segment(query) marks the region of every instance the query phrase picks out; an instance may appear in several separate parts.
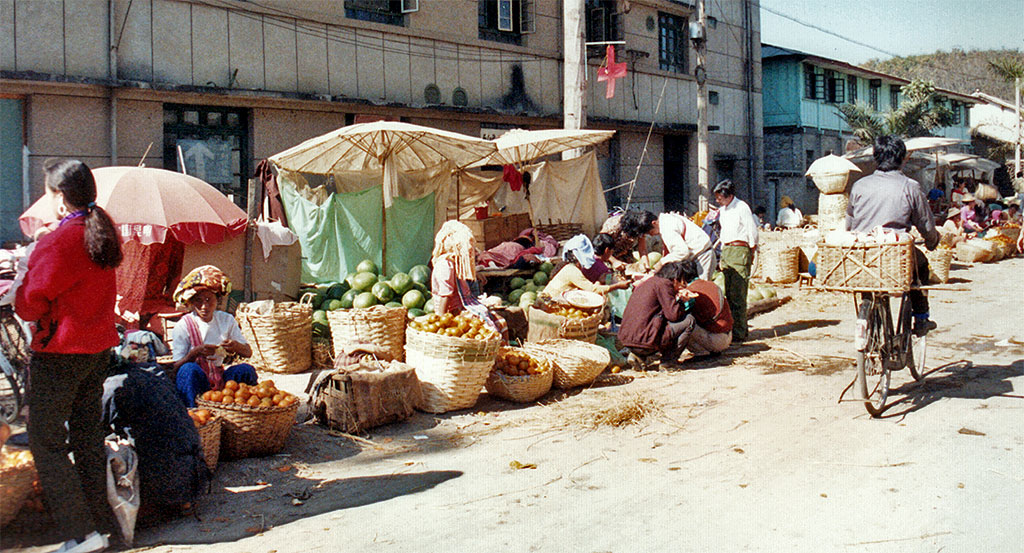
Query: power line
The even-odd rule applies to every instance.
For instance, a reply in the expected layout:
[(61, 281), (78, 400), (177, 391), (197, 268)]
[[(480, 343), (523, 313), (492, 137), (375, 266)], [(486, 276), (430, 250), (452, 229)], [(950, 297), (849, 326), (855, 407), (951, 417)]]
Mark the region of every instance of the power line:
[[(895, 58), (900, 58), (905, 56), (879, 48), (875, 46), (840, 34), (815, 24), (807, 22), (764, 5), (760, 1), (754, 0), (759, 7), (765, 11), (796, 23), (846, 41)], [(983, 77), (960, 71), (956, 71), (942, 66), (936, 65), (926, 62), (922, 62), (922, 65), (953, 74), (974, 79), (985, 80), (992, 77)]]

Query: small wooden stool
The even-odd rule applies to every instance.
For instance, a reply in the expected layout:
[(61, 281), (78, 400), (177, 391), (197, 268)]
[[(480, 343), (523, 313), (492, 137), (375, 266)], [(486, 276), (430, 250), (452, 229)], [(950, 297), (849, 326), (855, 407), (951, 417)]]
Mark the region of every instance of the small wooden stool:
[(808, 273), (800, 273), (798, 276), (798, 288), (802, 288), (805, 284), (808, 286), (813, 286), (814, 277)]

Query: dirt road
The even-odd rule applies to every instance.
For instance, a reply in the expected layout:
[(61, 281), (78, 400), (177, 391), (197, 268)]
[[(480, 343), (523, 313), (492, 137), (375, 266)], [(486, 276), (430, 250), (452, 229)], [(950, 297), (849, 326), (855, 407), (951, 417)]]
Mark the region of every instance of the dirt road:
[[(589, 389), (524, 409), (485, 399), (473, 412), (437, 417), (420, 414), (410, 422), (372, 433), (367, 442), (353, 442), (308, 425), (296, 427), (285, 456), (223, 464), (195, 519), (181, 519), (139, 531), (139, 544), (153, 551), (295, 552), (302, 551), (615, 551), (1017, 551), (1024, 484), (1024, 401), (1023, 258), (952, 271), (972, 293), (932, 295), (932, 316), (941, 326), (931, 337), (927, 381), (916, 385), (904, 371), (894, 377), (894, 404), (880, 421), (870, 419), (859, 402), (836, 402), (854, 376), (852, 342), (854, 312), (851, 298), (791, 291), (795, 301), (752, 320), (753, 340), (713, 361), (655, 373), (622, 373), (635, 378), (628, 384)], [(631, 426), (594, 426), (589, 418), (596, 411), (627, 413), (632, 408), (648, 413)], [(232, 493), (225, 487), (252, 486), (270, 484), (256, 491)], [(288, 387), (301, 388), (303, 375), (285, 381)]]

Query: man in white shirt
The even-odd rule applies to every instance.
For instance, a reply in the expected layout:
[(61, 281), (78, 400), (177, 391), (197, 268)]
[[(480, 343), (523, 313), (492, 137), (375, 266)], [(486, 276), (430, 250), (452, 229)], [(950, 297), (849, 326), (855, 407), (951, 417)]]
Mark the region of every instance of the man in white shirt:
[(628, 212), (622, 222), (622, 231), (632, 238), (638, 238), (644, 235), (659, 236), (664, 244), (665, 255), (653, 269), (657, 271), (662, 265), (676, 261), (695, 260), (701, 279), (709, 280), (716, 267), (717, 261), (710, 237), (698, 226), (686, 217), (678, 213), (663, 213), (656, 216), (648, 211)]
[(743, 201), (735, 197), (735, 187), (732, 181), (727, 179), (718, 183), (713, 190), (716, 201), (721, 207), (718, 218), (721, 229), (720, 234), (722, 249), (720, 265), (725, 277), (725, 292), (734, 322), (732, 330), (734, 343), (744, 341), (748, 335), (747, 318), (747, 295), (753, 252), (757, 248), (758, 236), (758, 225), (748, 205)]

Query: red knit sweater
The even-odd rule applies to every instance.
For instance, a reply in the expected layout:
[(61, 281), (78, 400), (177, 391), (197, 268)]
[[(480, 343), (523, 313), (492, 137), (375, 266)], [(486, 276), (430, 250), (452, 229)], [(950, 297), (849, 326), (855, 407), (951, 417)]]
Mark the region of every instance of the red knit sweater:
[(16, 295), (15, 308), (18, 315), (25, 320), (38, 322), (31, 346), (37, 352), (91, 354), (101, 352), (118, 344), (119, 340), (115, 325), (116, 278), (114, 269), (103, 269), (90, 259), (84, 245), (84, 220), (80, 218), (69, 221), (50, 234), (42, 237), (29, 258), (27, 274)]

